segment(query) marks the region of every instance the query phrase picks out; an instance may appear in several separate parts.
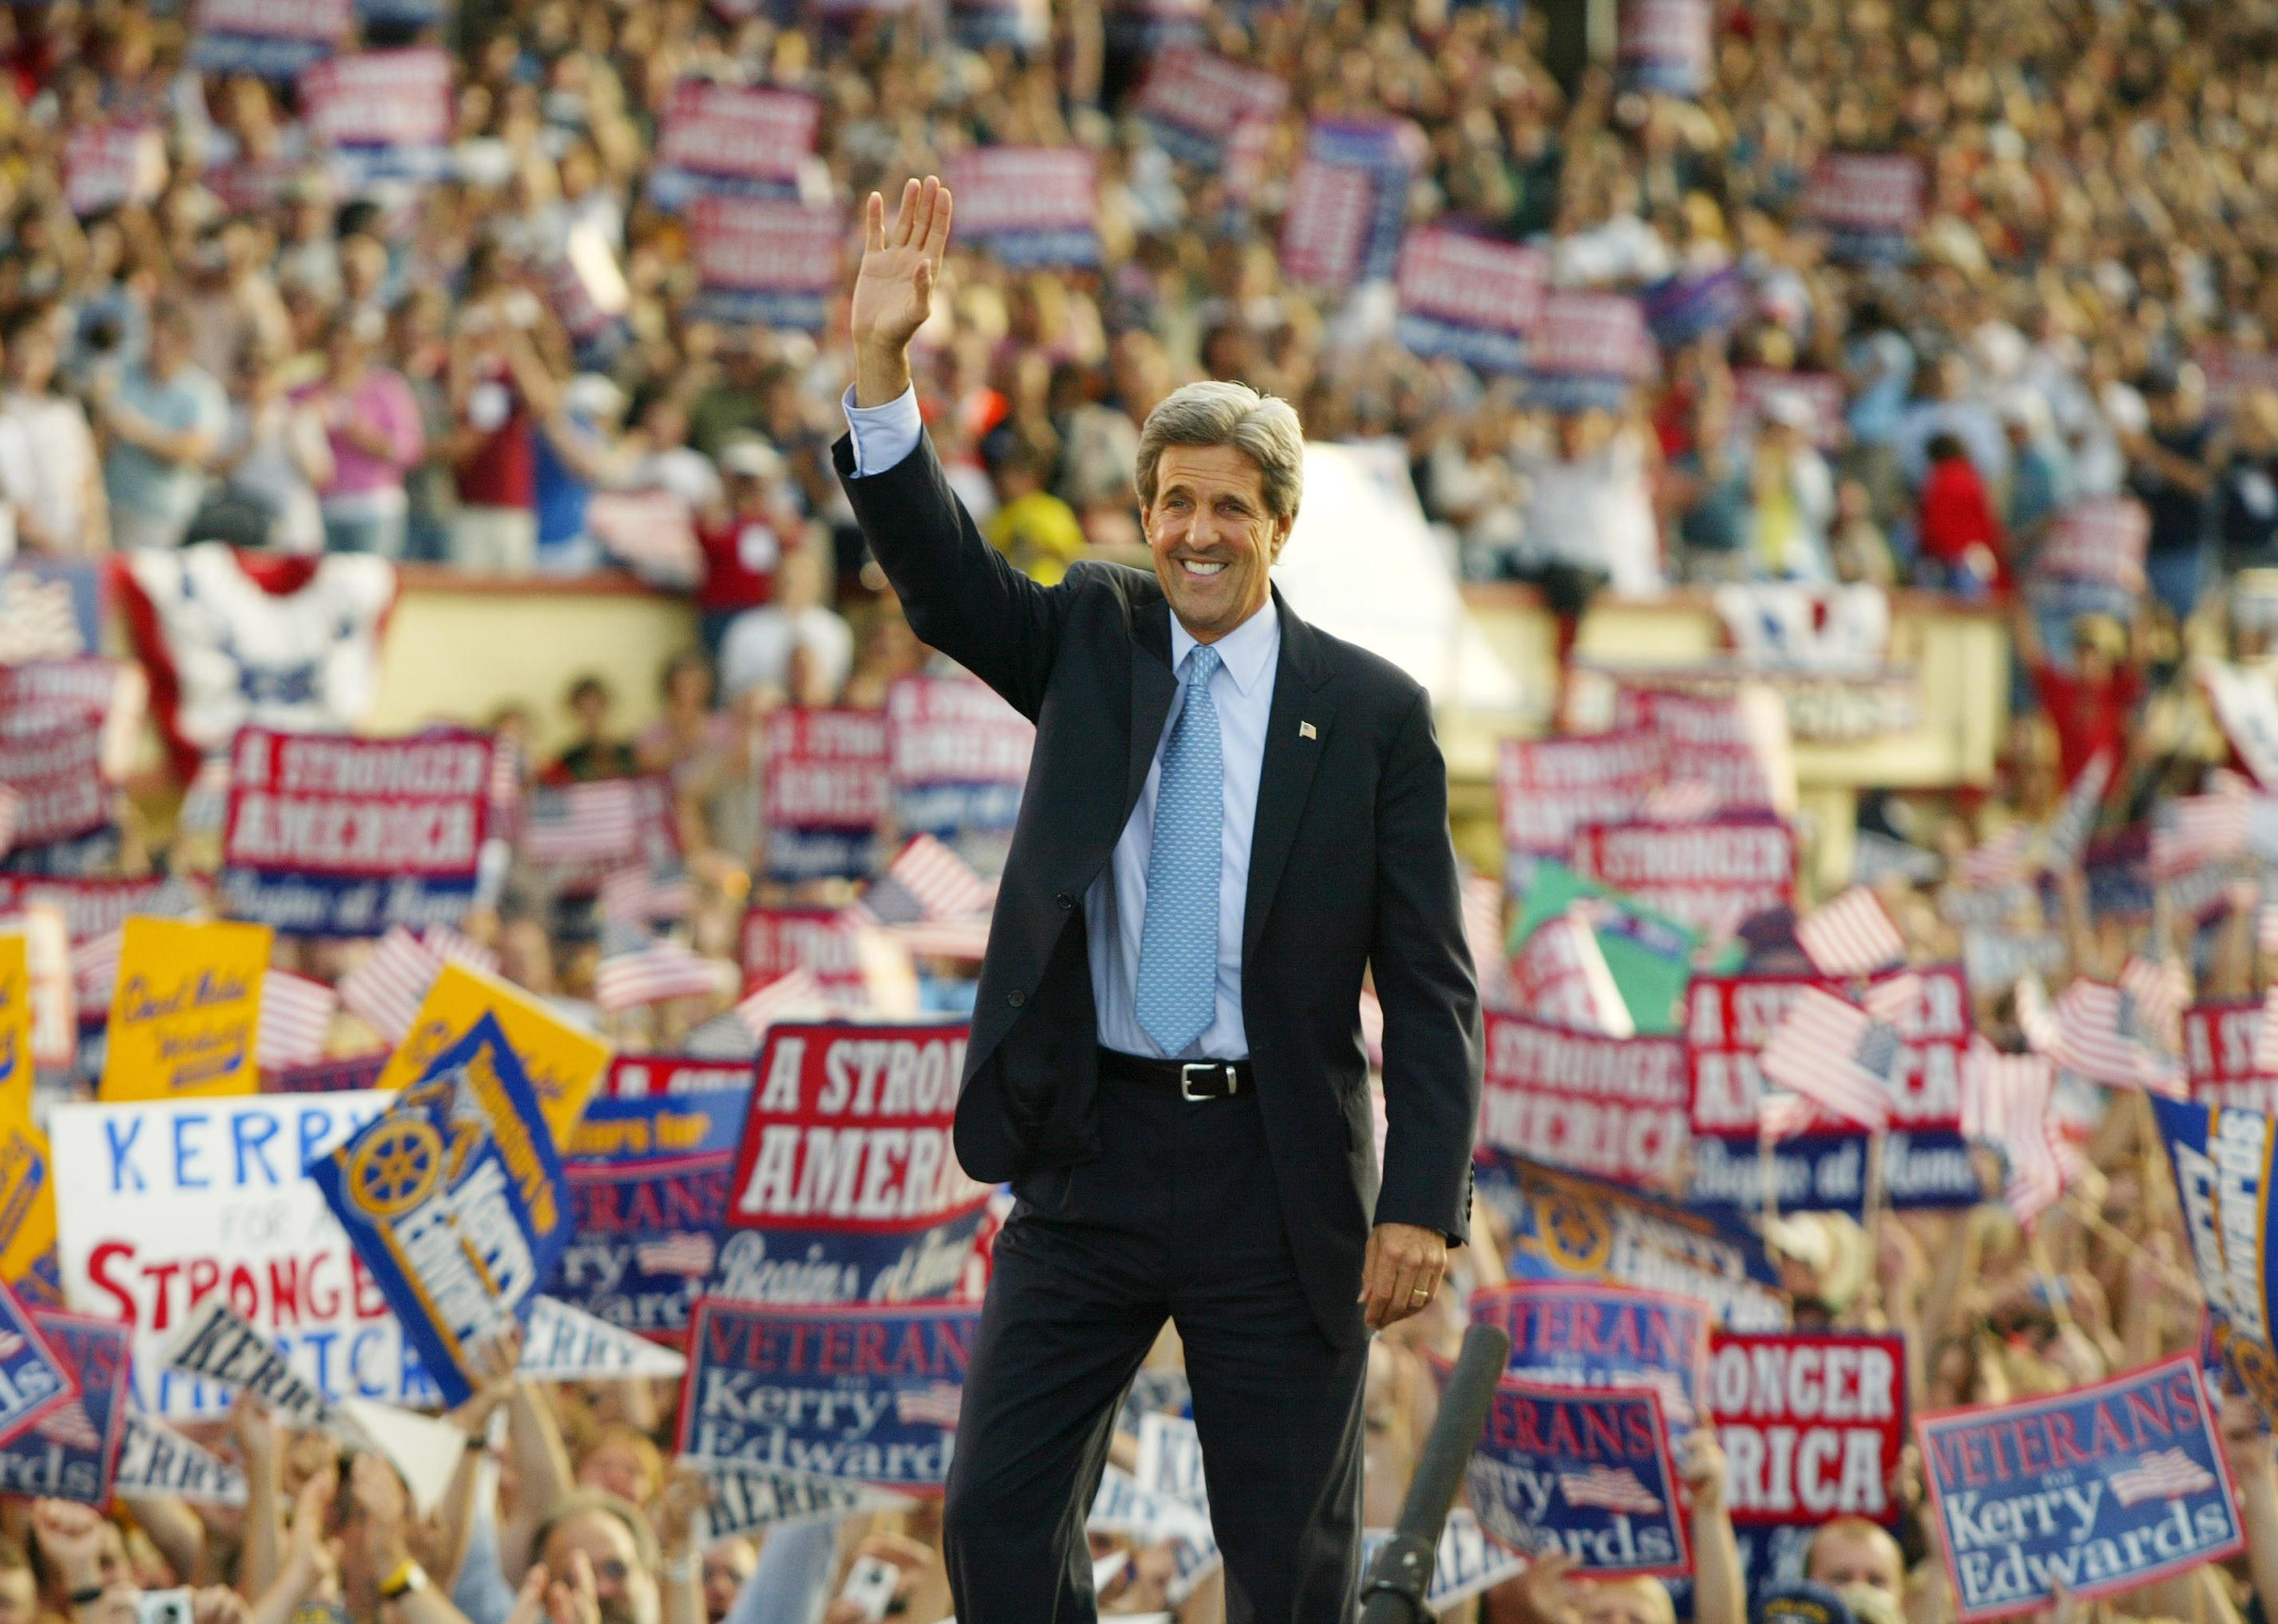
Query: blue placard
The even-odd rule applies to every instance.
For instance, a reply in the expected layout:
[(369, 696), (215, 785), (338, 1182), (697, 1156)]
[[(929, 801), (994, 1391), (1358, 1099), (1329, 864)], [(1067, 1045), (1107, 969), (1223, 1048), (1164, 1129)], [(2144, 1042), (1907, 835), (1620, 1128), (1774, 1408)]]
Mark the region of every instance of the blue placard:
[(2020, 1404), (1953, 1411), (1922, 1418), (1918, 1425), (1925, 1470), (1964, 1624), (2038, 1610), (2051, 1602), (2058, 1584), (2082, 1599), (2130, 1588), (2233, 1554), (2244, 1546), (2228, 1473), (2193, 1356), (2187, 1352), (2098, 1385)]
[(945, 1482), (956, 1418), (980, 1311), (975, 1306), (833, 1309), (779, 1307), (706, 1298), (694, 1310), (678, 1442), (681, 1453), (697, 1459), (742, 1464), (916, 1491), (936, 1490)]
[(0, 1281), (0, 1441), (12, 1438), (69, 1399), (73, 1383), (62, 1359), (49, 1345), (30, 1314), (6, 1283)]
[(107, 1507), (126, 1416), (131, 1328), (68, 1314), (38, 1312), (34, 1316), (38, 1328), (77, 1388), (72, 1398), (0, 1450), (0, 1495), (55, 1498)]
[(750, 1070), (743, 1067), (743, 1087), (645, 1098), (599, 1099), (591, 1104), (563, 1161), (575, 1231), (547, 1292), (622, 1329), (647, 1336), (674, 1337), (686, 1332), (692, 1310), (715, 1261), (726, 1208), (728, 1180), (750, 1100)]
[[(1838, 1211), (1857, 1217), (1863, 1215), (1868, 1137), (1861, 1133), (1806, 1134), (1777, 1142), (1771, 1160), (1777, 1205), (1784, 1211)], [(1884, 1196), (1894, 1208), (1938, 1208), (1972, 1206), (1987, 1198), (1965, 1138), (1956, 1130), (1892, 1131), (1884, 1138)], [(1756, 1141), (1701, 1134), (1693, 1139), (1687, 1206), (1733, 1224), (1763, 1210), (1763, 1164)]]
[(493, 1015), (485, 1014), (384, 1113), (310, 1169), (445, 1398), (453, 1406), (472, 1395), (479, 1344), (528, 1316), (530, 1300), (550, 1280), (570, 1238), (570, 1213), (561, 1199), (563, 1169), (528, 1076)]
[(1668, 1439), (1656, 1394), (1647, 1391), (1581, 1391), (1505, 1378), (1498, 1384), (1482, 1439), (1466, 1471), (1471, 1503), (1483, 1528), (1501, 1544), (1533, 1557), (1564, 1550), (1592, 1576), (1666, 1576), (1689, 1572), (1692, 1560)]
[(1473, 1321), (1500, 1326), (1511, 1339), (1506, 1374), (1516, 1379), (1588, 1389), (1646, 1389), (1660, 1394), (1665, 1418), (1674, 1427), (1689, 1428), (1699, 1413), (1701, 1375), (1707, 1356), (1708, 1314), (1698, 1300), (1617, 1285), (1579, 1282), (1526, 1281), (1473, 1294), (1469, 1310)]

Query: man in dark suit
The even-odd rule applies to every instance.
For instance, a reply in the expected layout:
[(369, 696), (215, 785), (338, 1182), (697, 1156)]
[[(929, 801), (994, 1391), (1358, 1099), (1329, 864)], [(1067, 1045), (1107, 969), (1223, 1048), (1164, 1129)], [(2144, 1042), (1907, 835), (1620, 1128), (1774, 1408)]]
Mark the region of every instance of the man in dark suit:
[[(1297, 619), (1268, 579), (1298, 508), (1304, 444), (1294, 410), (1235, 383), (1189, 384), (1164, 401), (1143, 427), (1135, 478), (1154, 571), (1080, 562), (1051, 589), (1028, 581), (984, 541), (949, 486), (920, 425), (906, 351), (928, 311), (949, 234), (952, 195), (933, 179), (908, 183), (891, 226), (874, 193), (852, 312), (857, 371), (835, 460), (864, 532), (920, 637), (967, 666), (1038, 724), (1034, 756), (980, 982), (954, 1141), (967, 1172), (1014, 1188), (968, 1375), (944, 1513), (944, 1550), (960, 1624), (1025, 1624), (1094, 1617), (1083, 1518), (1102, 1473), (1119, 1400), (1167, 1317), (1181, 1333), (1233, 1620), (1343, 1624), (1357, 1585), (1365, 1337), (1431, 1302), (1452, 1245), (1466, 1240), (1481, 1047), (1475, 983), (1463, 931), (1443, 766), (1424, 690), (1397, 669)], [(1380, 1187), (1357, 1003), (1367, 967), (1383, 1008), (1387, 1133)]]

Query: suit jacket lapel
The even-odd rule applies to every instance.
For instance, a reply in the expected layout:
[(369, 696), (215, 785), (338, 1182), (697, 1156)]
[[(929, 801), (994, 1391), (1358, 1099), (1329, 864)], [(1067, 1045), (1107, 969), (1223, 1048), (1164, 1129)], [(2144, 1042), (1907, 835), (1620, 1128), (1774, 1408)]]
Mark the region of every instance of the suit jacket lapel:
[(1120, 813), (1115, 825), (1119, 836), (1142, 792), (1178, 686), (1170, 664), (1170, 611), (1166, 600), (1158, 597), (1137, 604), (1133, 618), (1132, 681), (1132, 711), (1125, 786)]
[(1312, 630), (1293, 615), (1277, 590), (1274, 599), (1281, 618), (1281, 640), (1265, 746), (1250, 862), (1243, 931), (1244, 960), (1252, 953), (1276, 893), (1332, 724), (1335, 706), (1321, 687), (1327, 673)]

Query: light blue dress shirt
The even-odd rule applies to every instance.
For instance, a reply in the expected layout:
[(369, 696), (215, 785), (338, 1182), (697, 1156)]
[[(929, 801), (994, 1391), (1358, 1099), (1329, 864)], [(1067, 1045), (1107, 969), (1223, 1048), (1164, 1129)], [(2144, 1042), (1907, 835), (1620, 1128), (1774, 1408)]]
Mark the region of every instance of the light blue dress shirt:
[[(1157, 1058), (1240, 1060), (1249, 1056), (1242, 1003), (1242, 960), (1249, 870), (1266, 731), (1272, 708), (1280, 642), (1278, 612), (1270, 597), (1259, 611), (1215, 644), (1222, 662), (1212, 678), (1211, 696), (1219, 714), (1224, 789), (1216, 1009), (1211, 1023), (1181, 1055), (1166, 1057), (1136, 1020), (1135, 1010), (1153, 818), (1165, 746), (1182, 709), (1187, 658), (1197, 643), (1173, 615), (1171, 619), (1171, 667), (1182, 682), (1157, 740), (1145, 783), (1109, 861), (1086, 892), (1085, 908), (1098, 1040), (1106, 1048)], [(844, 397), (858, 477), (892, 468), (914, 449), (923, 428), (913, 389), (882, 407), (858, 408), (851, 387)]]

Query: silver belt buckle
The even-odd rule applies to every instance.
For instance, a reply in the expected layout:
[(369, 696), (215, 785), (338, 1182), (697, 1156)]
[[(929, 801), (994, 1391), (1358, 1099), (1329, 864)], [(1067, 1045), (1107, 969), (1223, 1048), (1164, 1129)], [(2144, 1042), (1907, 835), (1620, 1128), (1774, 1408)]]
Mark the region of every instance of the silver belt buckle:
[[(1212, 1061), (1209, 1062), (1184, 1062), (1181, 1068), (1181, 1097), (1189, 1101), (1200, 1101), (1214, 1098), (1227, 1097), (1238, 1092), (1238, 1079), (1231, 1065)], [(1225, 1074), (1227, 1086), (1224, 1094), (1199, 1094), (1193, 1092), (1193, 1077), (1196, 1072), (1206, 1074), (1219, 1070)]]

